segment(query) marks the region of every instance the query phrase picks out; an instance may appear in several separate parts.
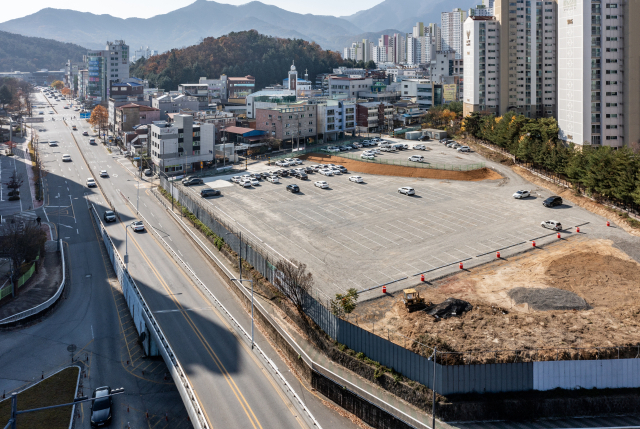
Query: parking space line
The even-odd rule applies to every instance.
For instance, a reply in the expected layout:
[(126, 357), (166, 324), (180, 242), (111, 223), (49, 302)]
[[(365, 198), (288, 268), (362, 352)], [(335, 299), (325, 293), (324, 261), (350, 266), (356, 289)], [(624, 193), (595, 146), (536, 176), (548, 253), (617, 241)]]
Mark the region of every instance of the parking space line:
[(331, 237), (326, 237), (328, 238), (339, 244), (349, 250), (353, 252), (354, 253), (359, 254), (359, 253), (347, 246), (334, 239)]
[(356, 231), (350, 231), (362, 237), (363, 238), (372, 242), (379, 246), (384, 247), (382, 248), (387, 248), (386, 246), (375, 241), (366, 236), (361, 234)]
[[(387, 223), (387, 225), (392, 226), (390, 227), (398, 229), (404, 233), (407, 233), (407, 231), (399, 227), (392, 223)], [(420, 236), (418, 236), (414, 234), (413, 236), (418, 239), (423, 240), (424, 238)], [(408, 233), (411, 234), (413, 233)], [(410, 239), (409, 241), (411, 241)]]
[(389, 241), (394, 244), (396, 245), (400, 245), (400, 243), (397, 243), (393, 240), (389, 238), (383, 236), (379, 234), (376, 234), (373, 230), (372, 232), (372, 228), (377, 228), (382, 229), (380, 226), (376, 225), (372, 225), (372, 227), (368, 230), (369, 232), (382, 238), (385, 240)]
[(342, 236), (343, 237), (348, 239), (352, 241), (358, 245), (367, 249), (371, 251), (374, 251), (374, 249), (370, 249), (372, 248), (366, 246), (351, 238), (343, 234), (341, 234)]

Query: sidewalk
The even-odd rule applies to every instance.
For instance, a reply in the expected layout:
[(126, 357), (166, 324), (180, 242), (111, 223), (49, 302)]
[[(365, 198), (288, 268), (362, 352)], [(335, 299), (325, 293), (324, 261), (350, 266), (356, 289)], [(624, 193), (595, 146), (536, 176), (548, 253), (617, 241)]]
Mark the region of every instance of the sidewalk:
[[(283, 319), (270, 302), (259, 294), (255, 294), (255, 299), (260, 302), (262, 307), (267, 310), (272, 319), (282, 327), (315, 363), (325, 368), (368, 393), (389, 405), (402, 413), (396, 413), (398, 418), (408, 422), (417, 427), (422, 427), (417, 423), (410, 420), (408, 416), (421, 423), (425, 427), (431, 427), (431, 417), (421, 410), (397, 397), (389, 392), (361, 377), (329, 359), (326, 355), (317, 350), (312, 343), (308, 341), (294, 329), (290, 329), (287, 322)], [(180, 225), (188, 229), (199, 238), (209, 251), (219, 259), (227, 270), (236, 273), (235, 266), (229, 262), (223, 254), (201, 233), (186, 221)], [(436, 420), (436, 429), (448, 429), (453, 427)], [(166, 203), (163, 196), (153, 190), (152, 192)], [(176, 215), (180, 216), (178, 210), (174, 209)], [(170, 211), (170, 205), (164, 205)], [(216, 260), (211, 262), (215, 264)]]

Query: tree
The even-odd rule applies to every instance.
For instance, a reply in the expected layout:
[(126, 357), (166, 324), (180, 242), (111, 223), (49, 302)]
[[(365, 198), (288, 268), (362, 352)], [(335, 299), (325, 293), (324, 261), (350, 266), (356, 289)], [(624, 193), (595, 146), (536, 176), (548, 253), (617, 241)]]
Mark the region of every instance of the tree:
[(49, 85), (53, 88), (57, 90), (59, 90), (64, 87), (64, 83), (63, 82), (59, 80), (55, 80)]
[(21, 175), (20, 176), (15, 169), (5, 184), (11, 191), (9, 192), (10, 200), (15, 200), (19, 199), (19, 189), (24, 181)]
[[(23, 263), (27, 262), (34, 261), (39, 253), (44, 251), (44, 245), (47, 239), (46, 234), (35, 222), (16, 222), (13, 220), (3, 224), (0, 230), (0, 253), (11, 261), (12, 277), (14, 285), (20, 276), (20, 268)], [(17, 296), (17, 287), (15, 291)]]
[(13, 96), (11, 91), (8, 86), (5, 84), (0, 87), (0, 102), (3, 106), (3, 108), (8, 104), (12, 103)]
[(63, 88), (61, 91), (62, 95), (65, 95), (63, 96), (68, 97), (72, 95), (72, 92), (70, 88)]
[(100, 105), (97, 105), (93, 110), (90, 117), (88, 121), (94, 128), (98, 128), (99, 132), (105, 129), (107, 125), (108, 121), (108, 114), (107, 109)]
[(304, 304), (306, 299), (309, 294), (314, 282), (312, 275), (306, 271), (306, 265), (293, 259), (291, 262), (283, 261), (279, 261), (276, 265), (276, 275), (274, 280), (274, 284), (285, 297), (293, 304), (300, 315), (304, 316)]
[(367, 70), (371, 70), (376, 69), (376, 64), (373, 60), (369, 60), (366, 64), (365, 67)]
[(336, 294), (335, 299), (332, 299), (330, 303), (332, 313), (337, 316), (341, 317), (345, 314), (349, 314), (356, 308), (358, 297), (358, 293), (355, 288), (351, 288), (347, 290), (347, 294)]

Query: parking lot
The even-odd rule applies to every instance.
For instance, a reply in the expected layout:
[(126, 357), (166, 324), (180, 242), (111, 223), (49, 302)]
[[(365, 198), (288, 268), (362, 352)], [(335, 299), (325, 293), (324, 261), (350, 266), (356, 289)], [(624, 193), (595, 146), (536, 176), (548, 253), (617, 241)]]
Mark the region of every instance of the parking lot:
[[(542, 200), (550, 194), (546, 191), (533, 189), (533, 196), (523, 200), (514, 200), (511, 195), (518, 189), (507, 185), (507, 179), (479, 182), (445, 181), (387, 176), (363, 175), (364, 183), (353, 183), (348, 180), (351, 173), (329, 177), (314, 173), (305, 181), (289, 177), (281, 178), (279, 185), (260, 180), (260, 185), (244, 189), (221, 178), (186, 188), (198, 196), (202, 185), (222, 189), (222, 196), (206, 199), (217, 215), (231, 222), (284, 257), (305, 262), (315, 278), (318, 289), (328, 297), (353, 287), (361, 291), (390, 282), (389, 290), (396, 290), (416, 282), (423, 271), (427, 278), (434, 278), (453, 268), (461, 261), (470, 266), (495, 258), (495, 251), (501, 251), (503, 257), (530, 248), (535, 238), (541, 246), (546, 241), (557, 240), (555, 232), (541, 227), (541, 221), (552, 219), (562, 222), (565, 236), (575, 233), (575, 226), (582, 225), (581, 233), (588, 233), (591, 223), (602, 223), (600, 218), (582, 209), (565, 204), (551, 209), (542, 206)], [(397, 189), (403, 186), (412, 186), (416, 192), (415, 196), (400, 195)], [(297, 183), (301, 191), (295, 194), (286, 191), (286, 185)], [(329, 189), (321, 189), (314, 186), (316, 180), (328, 181)], [(275, 169), (260, 164), (254, 170)]]

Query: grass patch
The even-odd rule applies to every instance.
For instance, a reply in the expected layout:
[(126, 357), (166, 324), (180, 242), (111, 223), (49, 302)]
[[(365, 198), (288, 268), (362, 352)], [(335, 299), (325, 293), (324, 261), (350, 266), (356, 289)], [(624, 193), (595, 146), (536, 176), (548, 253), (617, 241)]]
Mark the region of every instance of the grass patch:
[[(32, 387), (18, 394), (18, 410), (24, 410), (65, 403), (72, 402), (74, 398), (79, 368), (72, 367), (63, 370)], [(19, 415), (17, 421), (17, 427), (36, 429), (67, 429), (71, 418), (72, 406), (68, 406)], [(5, 425), (10, 418), (11, 406), (11, 399), (0, 402), (0, 424)]]

